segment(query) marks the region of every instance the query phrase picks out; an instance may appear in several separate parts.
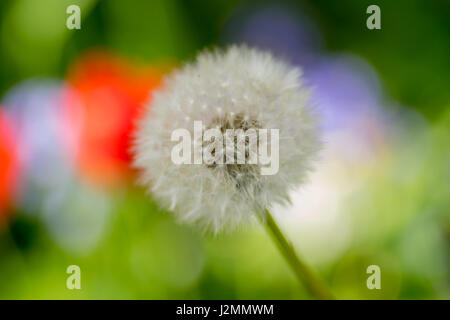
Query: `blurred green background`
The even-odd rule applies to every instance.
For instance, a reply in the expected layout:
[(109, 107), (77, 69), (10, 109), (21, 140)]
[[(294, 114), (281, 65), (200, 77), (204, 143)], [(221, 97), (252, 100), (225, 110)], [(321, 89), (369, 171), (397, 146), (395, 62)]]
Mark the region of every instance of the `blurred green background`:
[[(0, 11), (0, 299), (309, 299), (307, 293), (297, 282), (263, 228), (256, 225), (240, 231), (218, 236), (202, 235), (196, 228), (177, 224), (169, 213), (162, 212), (143, 190), (134, 184), (136, 173), (129, 168), (128, 147), (133, 124), (150, 92), (161, 84), (161, 78), (172, 69), (193, 58), (202, 49), (237, 43), (263, 48), (303, 68), (308, 83), (315, 88), (314, 99), (324, 116), (325, 151), (308, 186), (294, 191), (292, 208), (274, 208), (277, 219), (303, 256), (322, 277), (336, 297), (343, 299), (450, 299), (450, 4), (447, 0), (415, 1), (338, 1), (138, 0), (1, 0)], [(77, 264), (81, 269), (81, 290), (66, 289), (66, 267)], [(81, 30), (68, 30), (66, 8), (73, 3), (81, 7)], [(381, 30), (368, 30), (366, 8), (373, 3), (381, 7)], [(381, 267), (381, 290), (368, 290), (366, 268), (373, 264)]]

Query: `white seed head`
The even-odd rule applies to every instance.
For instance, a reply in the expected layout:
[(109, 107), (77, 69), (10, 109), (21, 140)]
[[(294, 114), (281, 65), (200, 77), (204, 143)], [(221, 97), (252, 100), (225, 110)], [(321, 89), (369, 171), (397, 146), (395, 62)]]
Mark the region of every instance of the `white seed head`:
[[(321, 145), (318, 132), (318, 124), (309, 102), (310, 90), (304, 86), (301, 76), (301, 70), (276, 59), (269, 53), (241, 46), (233, 46), (224, 51), (205, 52), (199, 55), (195, 62), (175, 71), (165, 79), (163, 88), (154, 94), (146, 114), (138, 126), (134, 148), (134, 166), (141, 170), (140, 182), (148, 187), (154, 198), (161, 206), (174, 212), (178, 219), (185, 222), (198, 224), (208, 230), (217, 231), (225, 229), (233, 229), (255, 219), (255, 212), (260, 212), (276, 203), (285, 204), (289, 202), (289, 192), (304, 182)], [(172, 149), (177, 142), (170, 141), (173, 130), (183, 127), (194, 135), (192, 121), (202, 121), (206, 128), (217, 128), (223, 132), (227, 129), (279, 129), (279, 169), (275, 175), (260, 175), (260, 164), (174, 164), (171, 159)], [(203, 143), (193, 140), (194, 148)]]

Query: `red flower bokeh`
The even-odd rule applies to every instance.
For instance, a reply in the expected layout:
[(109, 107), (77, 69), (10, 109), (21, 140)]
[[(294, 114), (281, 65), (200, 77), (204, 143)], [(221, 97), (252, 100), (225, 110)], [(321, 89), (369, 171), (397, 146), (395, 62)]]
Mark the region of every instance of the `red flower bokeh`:
[(13, 133), (11, 123), (5, 113), (0, 108), (0, 228), (4, 224), (8, 217), (7, 213), (13, 197), (16, 190), (19, 172), (19, 164), (16, 146), (17, 146)]
[(140, 67), (134, 66), (122, 59), (101, 51), (95, 51), (82, 56), (71, 68), (68, 75), (68, 81), (78, 93), (79, 103), (69, 103), (72, 108), (71, 116), (80, 123), (79, 150), (78, 148), (77, 162), (83, 176), (94, 182), (104, 184), (114, 184), (120, 182), (130, 174), (129, 166), (131, 158), (129, 151), (131, 144), (131, 137), (134, 125), (150, 96), (152, 90), (160, 84), (161, 78), (161, 73), (149, 67)]

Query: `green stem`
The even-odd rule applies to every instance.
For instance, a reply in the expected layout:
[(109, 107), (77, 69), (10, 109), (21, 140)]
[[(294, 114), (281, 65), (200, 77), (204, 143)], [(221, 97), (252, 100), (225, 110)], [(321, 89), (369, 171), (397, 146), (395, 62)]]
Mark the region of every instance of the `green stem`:
[(318, 299), (327, 300), (335, 299), (332, 295), (306, 264), (301, 260), (292, 245), (283, 234), (270, 212), (266, 208), (265, 213), (265, 223), (280, 251), (301, 283), (303, 283), (312, 296)]

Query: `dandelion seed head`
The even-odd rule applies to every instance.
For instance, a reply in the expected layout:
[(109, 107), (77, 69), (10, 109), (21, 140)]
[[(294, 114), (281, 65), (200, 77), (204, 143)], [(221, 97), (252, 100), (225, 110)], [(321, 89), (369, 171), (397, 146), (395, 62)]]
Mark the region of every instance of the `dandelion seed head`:
[[(200, 54), (195, 61), (174, 72), (165, 79), (163, 88), (154, 94), (144, 118), (140, 121), (136, 134), (134, 149), (134, 166), (141, 170), (140, 182), (145, 185), (158, 203), (163, 207), (172, 211), (180, 221), (196, 224), (207, 230), (217, 231), (234, 229), (255, 220), (255, 211), (270, 207), (274, 204), (289, 204), (289, 191), (304, 183), (321, 146), (317, 120), (310, 103), (310, 89), (303, 84), (301, 70), (273, 57), (270, 53), (241, 46), (233, 46), (223, 51), (205, 52)], [(216, 128), (224, 135), (228, 129), (279, 129), (279, 171), (273, 175), (261, 175), (260, 164), (239, 163), (227, 164), (174, 164), (171, 159), (171, 151), (176, 142), (171, 141), (171, 133), (180, 126), (183, 122), (194, 137), (193, 126), (188, 126), (187, 120), (203, 121), (204, 129)], [(242, 157), (247, 161), (251, 156), (246, 140), (244, 155), (234, 151), (234, 158)], [(209, 142), (193, 141), (194, 148), (207, 147)], [(228, 144), (222, 152), (226, 154)]]

